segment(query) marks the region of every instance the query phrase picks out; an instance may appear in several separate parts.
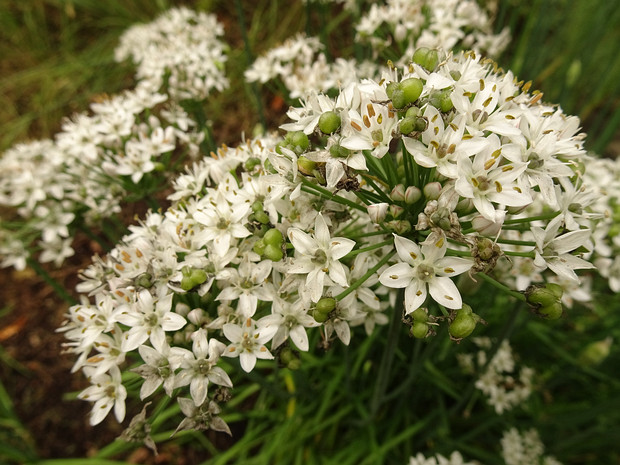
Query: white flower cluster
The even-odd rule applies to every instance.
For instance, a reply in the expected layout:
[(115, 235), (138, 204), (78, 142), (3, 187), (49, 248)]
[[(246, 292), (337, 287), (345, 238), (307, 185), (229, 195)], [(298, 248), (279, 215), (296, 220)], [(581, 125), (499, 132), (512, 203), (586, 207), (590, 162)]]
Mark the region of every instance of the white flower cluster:
[[(591, 200), (594, 210), (602, 213), (603, 218), (598, 221), (593, 233), (594, 249), (595, 254), (594, 261), (601, 275), (608, 279), (609, 286), (613, 292), (620, 292), (620, 157), (613, 160), (609, 159), (592, 157), (587, 159), (584, 166), (585, 170), (584, 180), (589, 186), (593, 186), (593, 190), (585, 192), (580, 188), (579, 199), (587, 195)], [(572, 206), (578, 209), (579, 205)]]
[(204, 138), (203, 130), (179, 103), (181, 99), (203, 99), (214, 90), (221, 90), (227, 85), (222, 69), (224, 47), (217, 40), (223, 29), (212, 16), (182, 8), (171, 10), (152, 24), (137, 26), (127, 32), (116, 52), (119, 59), (132, 50), (134, 61), (139, 63), (137, 88), (111, 97), (103, 97), (91, 105), (92, 112), (77, 114), (64, 122), (61, 131), (54, 139), (18, 144), (0, 157), (0, 206), (9, 210), (0, 226), (0, 266), (13, 266), (22, 270), (33, 250), (39, 251), (38, 260), (60, 266), (66, 258), (74, 254), (72, 243), (76, 227), (90, 228), (121, 211), (121, 201), (139, 200), (162, 188), (165, 173), (188, 156), (195, 157)]
[(516, 428), (512, 428), (507, 431), (505, 431), (501, 440), (502, 451), (502, 455), (506, 465), (519, 465), (530, 464), (553, 465), (561, 465), (561, 463), (553, 457), (549, 456), (544, 456), (544, 446), (536, 429), (531, 429), (521, 434)]
[(223, 35), (223, 28), (214, 15), (193, 11), (186, 7), (177, 7), (167, 11), (151, 23), (132, 26), (121, 36), (119, 45), (115, 51), (116, 60), (121, 61), (129, 58), (138, 65), (136, 79), (149, 82), (154, 90), (158, 90), (163, 88), (176, 100), (190, 99), (200, 101), (216, 90), (221, 91), (229, 85), (224, 72), (224, 65), (227, 59), (226, 50), (227, 46), (218, 39)]
[[(457, 354), (459, 364), (467, 373), (474, 374), (479, 373), (479, 377), (475, 383), (475, 387), (484, 393), (488, 402), (495, 410), (497, 414), (501, 414), (514, 408), (529, 398), (532, 392), (534, 372), (530, 367), (522, 366), (517, 373), (516, 364), (510, 344), (507, 340), (503, 340), (497, 351), (489, 361), (488, 352), (492, 344), (490, 338), (482, 337), (473, 339), (474, 343), (481, 349), (476, 354), (468, 353)], [(485, 367), (484, 372), (479, 372)]]
[(256, 59), (254, 63), (245, 71), (245, 79), (249, 82), (258, 82), (263, 84), (276, 78), (282, 82), (289, 93), (290, 98), (298, 98), (304, 95), (309, 91), (316, 90), (324, 92), (341, 87), (356, 81), (361, 77), (376, 75), (376, 66), (369, 62), (359, 63), (351, 59), (338, 58), (332, 63), (328, 62), (326, 55), (321, 51), (323, 47), (318, 38), (298, 34)]
[[(120, 422), (124, 415), (124, 388), (117, 373), (136, 363), (135, 371), (144, 379), (140, 397), (145, 400), (161, 386), (168, 396), (179, 396), (183, 412), (192, 417), (181, 425), (226, 430), (217, 416), (222, 391), (233, 386), (227, 371), (234, 366), (224, 358), (238, 358), (243, 371), (253, 371), (258, 359), (278, 358), (287, 367), (299, 363), (295, 350), (309, 351), (308, 328), (317, 327), (325, 344), (336, 338), (349, 345), (353, 326), (363, 326), (367, 334), (394, 314), (396, 294), (402, 297), (416, 337), (429, 337), (437, 325), (448, 322), (453, 340), (469, 336), (479, 318), (465, 302), (452, 278), (463, 273), (491, 272), (509, 246), (522, 245), (527, 254), (555, 272), (593, 266), (570, 252), (589, 243), (590, 229), (560, 229), (568, 217), (580, 222), (585, 216), (558, 207), (577, 177), (572, 168), (583, 154), (575, 120), (539, 102), (540, 96), (528, 94), (510, 73), (501, 73), (471, 53), (443, 57), (428, 49), (400, 73), (394, 69), (379, 82), (366, 80), (348, 85), (333, 99), (317, 92), (309, 94), (300, 108), (291, 108), (284, 138), (272, 137), (245, 142), (235, 149), (225, 147), (196, 164), (174, 183), (173, 204), (166, 212), (151, 212), (110, 254), (84, 271), (78, 290), (93, 296), (70, 309), (65, 330), (68, 350), (79, 356), (74, 369), (83, 370), (93, 384), (80, 397), (95, 403), (91, 423), (99, 423), (113, 407)], [(518, 243), (510, 234), (531, 228), (535, 237), (542, 230), (543, 241)], [(537, 201), (552, 212), (530, 219), (521, 212)], [(555, 287), (538, 299), (542, 309), (555, 305)]]
[[(358, 40), (370, 42), (376, 54), (386, 48), (398, 44), (403, 51), (403, 55), (411, 55), (415, 49), (421, 47), (451, 49), (456, 47), (484, 53), (489, 56), (496, 57), (505, 49), (510, 40), (510, 32), (507, 27), (498, 35), (493, 34), (492, 21), (487, 12), (474, 0), (388, 0), (384, 2), (373, 2), (366, 14), (361, 19), (356, 29)], [(389, 34), (385, 34), (385, 29), (389, 30)]]
[(462, 456), (458, 451), (453, 451), (448, 458), (440, 454), (436, 454), (435, 456), (430, 456), (427, 458), (421, 453), (416, 454), (416, 456), (410, 458), (408, 465), (479, 465), (479, 462), (475, 461), (465, 461)]
[(0, 160), (0, 205), (15, 212), (15, 221), (3, 223), (0, 238), (1, 265), (23, 268), (30, 249), (41, 249), (40, 262), (54, 262), (57, 267), (74, 252), (71, 246), (75, 229), (80, 224), (91, 227), (120, 211), (120, 204), (131, 190), (135, 190), (145, 175), (166, 164), (175, 153), (178, 158), (184, 151), (195, 154), (203, 135), (193, 129), (196, 125), (183, 110), (165, 96), (142, 86), (135, 89), (91, 104), (92, 114), (77, 114), (66, 120), (54, 140), (45, 140), (19, 144), (4, 153)]

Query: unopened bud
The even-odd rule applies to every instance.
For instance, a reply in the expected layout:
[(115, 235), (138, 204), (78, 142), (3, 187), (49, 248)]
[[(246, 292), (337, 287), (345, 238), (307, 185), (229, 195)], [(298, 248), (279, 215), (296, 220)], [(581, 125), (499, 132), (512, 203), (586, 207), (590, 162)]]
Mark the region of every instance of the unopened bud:
[(367, 207), (367, 211), (372, 222), (376, 224), (382, 223), (385, 220), (388, 208), (388, 203), (378, 203), (376, 204), (372, 204)]
[(501, 211), (503, 213), (501, 220), (494, 222), (485, 217), (481, 215), (476, 216), (472, 220), (472, 225), (474, 229), (482, 235), (487, 236), (494, 237), (498, 235), (502, 228), (505, 216), (505, 212)]
[(400, 202), (405, 200), (405, 188), (403, 184), (397, 184), (392, 190), (390, 194), (390, 198), (395, 201)]
[(429, 200), (437, 200), (440, 195), (442, 187), (439, 182), (430, 182), (423, 187), (423, 191), (426, 199)]
[(319, 300), (316, 305), (315, 310), (318, 312), (327, 314), (334, 310), (336, 306), (336, 301), (335, 299), (330, 297), (326, 297)]
[(385, 226), (390, 230), (394, 232), (399, 235), (405, 234), (411, 231), (411, 223), (407, 220), (394, 220), (386, 223), (385, 222)]
[(392, 218), (396, 219), (400, 217), (404, 212), (404, 208), (400, 206), (396, 205), (390, 205), (388, 211)]
[(405, 199), (404, 199), (406, 204), (411, 205), (417, 202), (421, 197), (422, 193), (420, 189), (418, 187), (414, 186), (408, 186), (405, 192)]

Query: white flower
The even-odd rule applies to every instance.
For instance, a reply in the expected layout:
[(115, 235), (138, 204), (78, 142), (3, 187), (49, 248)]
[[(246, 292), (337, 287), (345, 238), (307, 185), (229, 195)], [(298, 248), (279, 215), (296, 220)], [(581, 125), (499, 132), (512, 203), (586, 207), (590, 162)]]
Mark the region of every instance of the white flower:
[(557, 236), (560, 223), (550, 224), (545, 230), (538, 227), (532, 227), (531, 231), (534, 236), (536, 242), (535, 257), (535, 265), (543, 269), (547, 267), (560, 277), (577, 282), (579, 282), (579, 278), (574, 271), (576, 269), (592, 269), (596, 267), (593, 264), (570, 253), (580, 247), (587, 245), (592, 232), (588, 229), (581, 229)]
[(182, 369), (177, 375), (177, 380), (174, 387), (179, 387), (190, 384), (190, 393), (194, 401), (196, 406), (202, 405), (207, 397), (207, 390), (209, 382), (228, 387), (232, 387), (232, 382), (226, 372), (221, 368), (216, 365), (222, 354), (226, 348), (225, 344), (213, 338), (207, 339), (206, 330), (202, 329), (193, 334), (193, 353), (183, 349), (176, 349), (183, 352), (181, 365)]
[(265, 327), (274, 326), (278, 329), (272, 339), (271, 349), (275, 349), (285, 342), (289, 337), (298, 349), (302, 351), (309, 351), (309, 341), (305, 328), (314, 327), (321, 325), (317, 321), (308, 314), (308, 309), (306, 304), (301, 298), (292, 303), (276, 296), (272, 304), (272, 315), (265, 316), (261, 321)]
[(398, 256), (402, 261), (390, 267), (383, 272), (378, 280), (387, 287), (396, 288), (405, 288), (405, 308), (407, 315), (423, 305), (428, 293), (438, 303), (448, 308), (457, 309), (462, 307), (462, 301), (461, 296), (456, 286), (450, 278), (466, 271), (472, 267), (472, 261), (463, 258), (453, 257), (444, 257), (447, 249), (446, 238), (432, 234), (427, 239), (420, 248), (415, 242), (394, 234), (394, 242)]
[(278, 328), (276, 325), (262, 325), (257, 327), (256, 322), (249, 317), (242, 326), (231, 323), (224, 324), (222, 328), (224, 335), (232, 342), (222, 355), (229, 357), (239, 357), (241, 366), (244, 371), (249, 372), (254, 368), (257, 359), (273, 359), (273, 356), (264, 344), (271, 340)]
[(344, 287), (348, 286), (345, 268), (338, 260), (350, 252), (355, 245), (355, 241), (342, 237), (331, 238), (328, 227), (322, 215), (320, 214), (316, 217), (314, 235), (310, 235), (298, 228), (289, 228), (288, 237), (295, 250), (295, 257), (291, 262), (286, 271), (293, 274), (307, 274), (306, 285), (312, 301), (317, 302), (322, 297), (325, 277), (327, 275), (334, 282)]
[(106, 373), (90, 378), (90, 375), (95, 369), (85, 366), (84, 371), (89, 378), (92, 385), (78, 395), (78, 398), (89, 401), (94, 403), (90, 416), (90, 424), (94, 426), (101, 422), (113, 408), (117, 421), (122, 422), (125, 416), (125, 400), (127, 396), (126, 388), (121, 383), (121, 374), (117, 365), (110, 368), (110, 374)]
[(186, 320), (180, 315), (171, 311), (171, 307), (173, 294), (169, 294), (160, 298), (155, 302), (152, 296), (148, 290), (143, 290), (138, 294), (135, 306), (127, 305), (119, 309), (119, 313), (116, 319), (120, 323), (132, 328), (125, 333), (122, 348), (126, 352), (136, 349), (148, 339), (156, 350), (162, 351), (165, 343), (165, 331), (175, 331), (181, 328), (186, 324)]

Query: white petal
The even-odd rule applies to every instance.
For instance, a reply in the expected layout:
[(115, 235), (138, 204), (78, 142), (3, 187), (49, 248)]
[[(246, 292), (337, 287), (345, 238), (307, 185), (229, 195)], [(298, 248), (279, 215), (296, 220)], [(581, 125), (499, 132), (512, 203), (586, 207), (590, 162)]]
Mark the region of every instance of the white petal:
[(249, 373), (254, 367), (256, 363), (256, 356), (252, 353), (245, 351), (240, 354), (240, 362), (241, 366), (244, 371)]
[(410, 265), (401, 262), (391, 266), (382, 273), (379, 278), (379, 281), (384, 285), (391, 288), (401, 288), (406, 287), (412, 282), (413, 270)]
[(462, 307), (462, 300), (458, 289), (452, 280), (447, 277), (437, 277), (429, 282), (429, 292), (434, 300), (445, 307), (452, 309), (458, 309)]
[(426, 283), (422, 282), (423, 281), (413, 280), (405, 290), (404, 300), (406, 313), (410, 314), (422, 305), (426, 299), (427, 296)]

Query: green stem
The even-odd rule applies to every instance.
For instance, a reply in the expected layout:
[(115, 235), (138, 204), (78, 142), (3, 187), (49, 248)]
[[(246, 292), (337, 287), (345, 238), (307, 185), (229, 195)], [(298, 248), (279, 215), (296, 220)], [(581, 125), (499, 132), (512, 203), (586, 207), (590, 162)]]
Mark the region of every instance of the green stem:
[(384, 246), (393, 244), (393, 240), (388, 240), (386, 241), (362, 248), (355, 250), (354, 250), (350, 252), (342, 258), (345, 259), (351, 258), (357, 256), (358, 254), (378, 249), (384, 247)]
[(334, 297), (338, 302), (361, 286), (364, 282), (385, 264), (389, 261), (389, 260), (396, 252), (393, 250), (381, 259), (375, 266), (370, 269), (361, 277), (345, 290), (336, 296)]
[(512, 290), (506, 286), (497, 281), (491, 277), (484, 273), (479, 273), (475, 275), (481, 278), (486, 281), (493, 286), (514, 297), (524, 302), (526, 301), (526, 297), (522, 293)]
[(27, 260), (28, 265), (51, 287), (52, 287), (59, 297), (60, 297), (67, 303), (71, 305), (77, 305), (78, 301), (70, 295), (62, 285), (57, 281), (35, 260), (29, 257)]
[(497, 240), (498, 243), (514, 245), (531, 246), (536, 246), (536, 243), (533, 241), (525, 241), (517, 240), (501, 239), (501, 238)]
[(306, 189), (302, 188), (305, 192), (307, 192), (315, 195), (319, 195), (327, 198), (332, 201), (346, 205), (361, 211), (366, 212), (366, 208), (351, 201), (351, 200), (335, 195), (328, 190), (322, 187), (312, 183), (302, 177), (302, 183)]
[(379, 372), (377, 376), (377, 380), (371, 401), (370, 410), (371, 417), (375, 417), (381, 404), (383, 403), (396, 348), (399, 339), (404, 299), (404, 289), (399, 289), (388, 329), (387, 345), (383, 354), (379, 368)]
[(524, 218), (513, 219), (504, 221), (504, 225), (516, 224), (527, 223), (538, 220), (545, 220), (552, 219), (560, 214), (559, 210), (558, 212), (555, 212), (547, 214)]
[(522, 252), (506, 251), (502, 251), (503, 255), (515, 256), (533, 258), (535, 258), (535, 253), (533, 252)]

